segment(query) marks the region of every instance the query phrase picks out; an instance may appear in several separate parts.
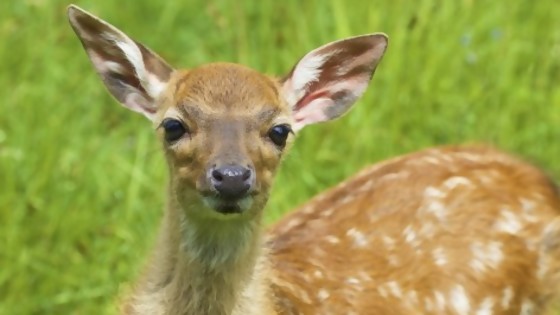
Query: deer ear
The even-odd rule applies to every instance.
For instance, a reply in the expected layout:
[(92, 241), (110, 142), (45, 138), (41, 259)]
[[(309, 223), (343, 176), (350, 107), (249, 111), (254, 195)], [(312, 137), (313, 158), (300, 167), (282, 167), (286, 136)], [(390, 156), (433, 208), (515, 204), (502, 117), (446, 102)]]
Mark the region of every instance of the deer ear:
[(143, 114), (151, 120), (156, 112), (156, 101), (165, 88), (173, 70), (169, 65), (156, 54), (141, 44), (134, 41), (125, 34), (113, 26), (76, 6), (72, 5), (68, 7), (68, 17), (71, 25), (81, 42), (95, 68), (109, 91), (119, 102), (129, 109)]
[(383, 34), (371, 34), (346, 39), (330, 43), (312, 51), (303, 57), (295, 66), (282, 82), (282, 91), (287, 102), (292, 107), (295, 123), (294, 129), (298, 130), (309, 124), (331, 120), (340, 116), (349, 110), (352, 105), (364, 92), (372, 76), (386, 49), (388, 42), (387, 36)]

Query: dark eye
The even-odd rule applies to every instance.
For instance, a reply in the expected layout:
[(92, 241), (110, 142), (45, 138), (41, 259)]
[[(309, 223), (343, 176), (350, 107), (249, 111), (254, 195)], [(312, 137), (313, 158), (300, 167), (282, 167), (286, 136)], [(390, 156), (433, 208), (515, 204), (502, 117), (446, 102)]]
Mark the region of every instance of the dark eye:
[(275, 144), (279, 147), (283, 148), (285, 146), (288, 135), (293, 131), (289, 125), (276, 125), (269, 130), (268, 135), (268, 136), (274, 144)]
[(187, 134), (187, 130), (181, 121), (175, 119), (167, 118), (168, 119), (164, 119), (161, 125), (165, 132), (165, 140), (168, 142), (173, 142), (179, 140), (186, 132)]

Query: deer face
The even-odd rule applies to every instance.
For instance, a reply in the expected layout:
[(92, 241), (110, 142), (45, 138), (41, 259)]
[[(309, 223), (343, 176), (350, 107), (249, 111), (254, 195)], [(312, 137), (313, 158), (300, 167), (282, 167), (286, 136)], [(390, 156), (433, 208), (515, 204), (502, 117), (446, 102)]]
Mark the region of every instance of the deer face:
[(235, 215), (253, 216), (264, 206), (273, 177), (284, 151), (291, 140), (292, 120), (291, 108), (279, 96), (279, 86), (277, 81), (248, 68), (233, 64), (210, 64), (188, 71), (179, 71), (173, 75), (165, 92), (154, 121), (164, 147), (172, 176), (172, 192), (182, 208), (193, 215), (209, 216), (223, 218)]

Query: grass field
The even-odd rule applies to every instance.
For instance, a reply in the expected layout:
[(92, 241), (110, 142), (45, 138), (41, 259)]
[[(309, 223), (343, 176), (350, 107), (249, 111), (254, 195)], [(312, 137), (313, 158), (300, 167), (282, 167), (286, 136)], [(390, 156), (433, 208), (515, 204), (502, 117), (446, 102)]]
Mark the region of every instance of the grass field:
[[(489, 142), (529, 159), (560, 180), (560, 2), (555, 0), (521, 1), (345, 1), (341, 0), (305, 1), (191, 1), (83, 0), (77, 4), (103, 17), (160, 53), (174, 65), (188, 67), (215, 60), (239, 62), (268, 73), (284, 74), (301, 55), (324, 43), (347, 36), (382, 31), (390, 36), (390, 46), (366, 95), (349, 115), (338, 121), (306, 129), (300, 135), (279, 176), (267, 211), (269, 222), (316, 193), (346, 177), (367, 164), (424, 147), (448, 143)], [(149, 121), (120, 107), (105, 91), (65, 19), (66, 2), (55, 0), (4, 0), (0, 7), (0, 314), (114, 314), (117, 294), (135, 277), (151, 245), (163, 204), (166, 170)]]

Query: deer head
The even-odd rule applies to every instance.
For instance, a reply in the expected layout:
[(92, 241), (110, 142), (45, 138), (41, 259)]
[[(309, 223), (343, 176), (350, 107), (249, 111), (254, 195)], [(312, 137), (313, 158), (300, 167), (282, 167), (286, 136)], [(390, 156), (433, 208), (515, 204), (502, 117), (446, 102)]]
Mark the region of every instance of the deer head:
[(211, 63), (187, 70), (176, 70), (148, 48), (132, 39), (115, 27), (77, 7), (69, 6), (70, 23), (80, 39), (95, 69), (109, 91), (122, 105), (145, 116), (151, 120), (161, 140), (169, 166), (171, 177), (170, 191), (172, 199), (188, 218), (195, 220), (224, 220), (253, 218), (260, 215), (267, 199), (273, 176), (295, 133), (307, 125), (334, 119), (347, 112), (365, 90), (387, 46), (387, 37), (382, 34), (372, 34), (354, 37), (330, 43), (311, 51), (298, 61), (288, 74), (281, 78), (268, 76), (243, 66), (229, 63)]

